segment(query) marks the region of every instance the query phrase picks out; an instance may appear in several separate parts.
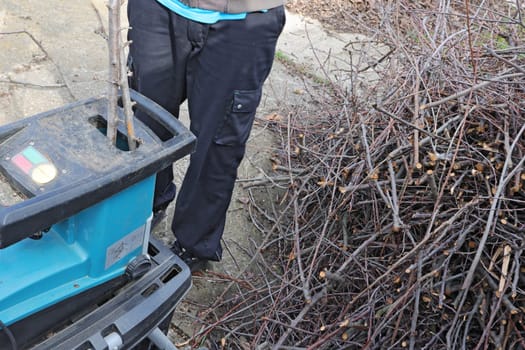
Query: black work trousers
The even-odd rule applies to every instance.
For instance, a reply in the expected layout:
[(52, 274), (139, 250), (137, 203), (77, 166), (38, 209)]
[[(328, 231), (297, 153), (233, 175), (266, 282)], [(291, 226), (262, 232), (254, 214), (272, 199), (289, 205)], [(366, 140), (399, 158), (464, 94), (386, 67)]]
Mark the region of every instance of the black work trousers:
[[(128, 18), (131, 28), (128, 36), (131, 41), (129, 62), (132, 72), (131, 84), (133, 88), (158, 103), (178, 118), (180, 104), (187, 99), (190, 118), (190, 129), (197, 137), (197, 148), (190, 158), (190, 163), (178, 195), (172, 225), (173, 233), (181, 246), (198, 257), (217, 261), (221, 259), (222, 251), (220, 242), (224, 229), (226, 215), (237, 175), (237, 169), (245, 153), (245, 147), (261, 97), (262, 86), (270, 71), (274, 57), (276, 44), (285, 22), (284, 7), (280, 7), (260, 12), (249, 13), (245, 20), (223, 21), (209, 25), (188, 20), (172, 12), (154, 0), (128, 0)], [(157, 174), (154, 208), (164, 207), (175, 198), (172, 167)], [(160, 134), (164, 131), (145, 116), (139, 113), (139, 118)]]

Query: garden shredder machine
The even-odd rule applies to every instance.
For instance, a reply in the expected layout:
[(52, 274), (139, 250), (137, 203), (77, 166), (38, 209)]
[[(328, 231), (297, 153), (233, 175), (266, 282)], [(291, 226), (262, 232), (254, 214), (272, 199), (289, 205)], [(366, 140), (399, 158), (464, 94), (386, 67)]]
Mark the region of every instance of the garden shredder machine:
[[(136, 149), (129, 152), (125, 127), (118, 126), (116, 144), (112, 144), (106, 136), (108, 103), (106, 97), (83, 100), (0, 127), (0, 349), (65, 349), (69, 350), (108, 349), (147, 349), (160, 331), (165, 331), (177, 303), (191, 286), (191, 274), (188, 267), (158, 240), (150, 235), (155, 174), (192, 151), (196, 139), (184, 126), (163, 108), (138, 93), (130, 91), (136, 109), (140, 109), (161, 125), (172, 136), (160, 138), (140, 120), (135, 119)], [(117, 113), (122, 114), (123, 110), (120, 106)]]

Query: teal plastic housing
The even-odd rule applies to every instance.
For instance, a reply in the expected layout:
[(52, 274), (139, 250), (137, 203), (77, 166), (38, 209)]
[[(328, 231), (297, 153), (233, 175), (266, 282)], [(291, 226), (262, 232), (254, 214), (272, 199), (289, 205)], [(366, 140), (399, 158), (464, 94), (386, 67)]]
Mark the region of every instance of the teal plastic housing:
[(155, 178), (152, 176), (102, 201), (55, 225), (39, 239), (27, 238), (0, 251), (1, 280), (0, 289), (0, 320), (8, 325), (67, 298), (75, 295), (123, 274), (129, 262), (139, 255), (146, 253), (148, 239)]
[[(130, 151), (121, 145), (127, 145), (127, 132), (123, 123), (119, 123), (116, 146), (105, 136), (108, 100), (102, 97), (80, 101), (0, 127), (0, 321), (9, 326), (40, 311), (44, 312), (65, 299), (71, 302), (71, 308), (75, 308), (75, 296), (111, 280), (120, 280), (128, 267), (133, 270), (136, 264), (128, 265), (136, 258), (147, 253), (156, 173), (193, 151), (196, 138), (172, 115), (154, 102), (133, 91), (134, 108), (144, 111), (171, 136), (161, 138), (146, 125), (135, 118), (135, 138), (137, 149)], [(124, 120), (123, 111), (119, 109), (119, 120)], [(142, 257), (137, 262), (144, 261), (148, 257)], [(130, 276), (137, 276), (130, 270)]]

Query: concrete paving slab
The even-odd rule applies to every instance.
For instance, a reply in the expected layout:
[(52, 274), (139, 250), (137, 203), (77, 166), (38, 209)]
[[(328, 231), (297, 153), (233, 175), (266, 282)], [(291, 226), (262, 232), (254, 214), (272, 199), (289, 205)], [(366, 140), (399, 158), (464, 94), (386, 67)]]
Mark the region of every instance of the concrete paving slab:
[[(284, 32), (279, 41), (278, 50), (284, 55), (284, 59), (288, 59), (300, 65), (301, 69), (305, 69), (313, 73), (321, 80), (326, 80), (336, 84), (350, 92), (353, 85), (352, 79), (356, 77), (356, 72), (374, 64), (377, 60), (388, 52), (389, 48), (376, 42), (365, 36), (360, 34), (332, 32), (323, 28), (319, 21), (288, 12), (286, 27)], [(369, 81), (379, 77), (371, 70), (360, 73), (360, 78)]]

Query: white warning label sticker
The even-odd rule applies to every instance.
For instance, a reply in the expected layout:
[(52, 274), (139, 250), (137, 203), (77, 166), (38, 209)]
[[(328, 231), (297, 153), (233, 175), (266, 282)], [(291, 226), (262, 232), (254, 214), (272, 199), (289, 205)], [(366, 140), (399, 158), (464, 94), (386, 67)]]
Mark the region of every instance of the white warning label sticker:
[(146, 225), (143, 225), (129, 234), (125, 236), (121, 239), (109, 246), (106, 251), (106, 255), (105, 268), (107, 269), (137, 248), (141, 247), (143, 245), (144, 241)]

